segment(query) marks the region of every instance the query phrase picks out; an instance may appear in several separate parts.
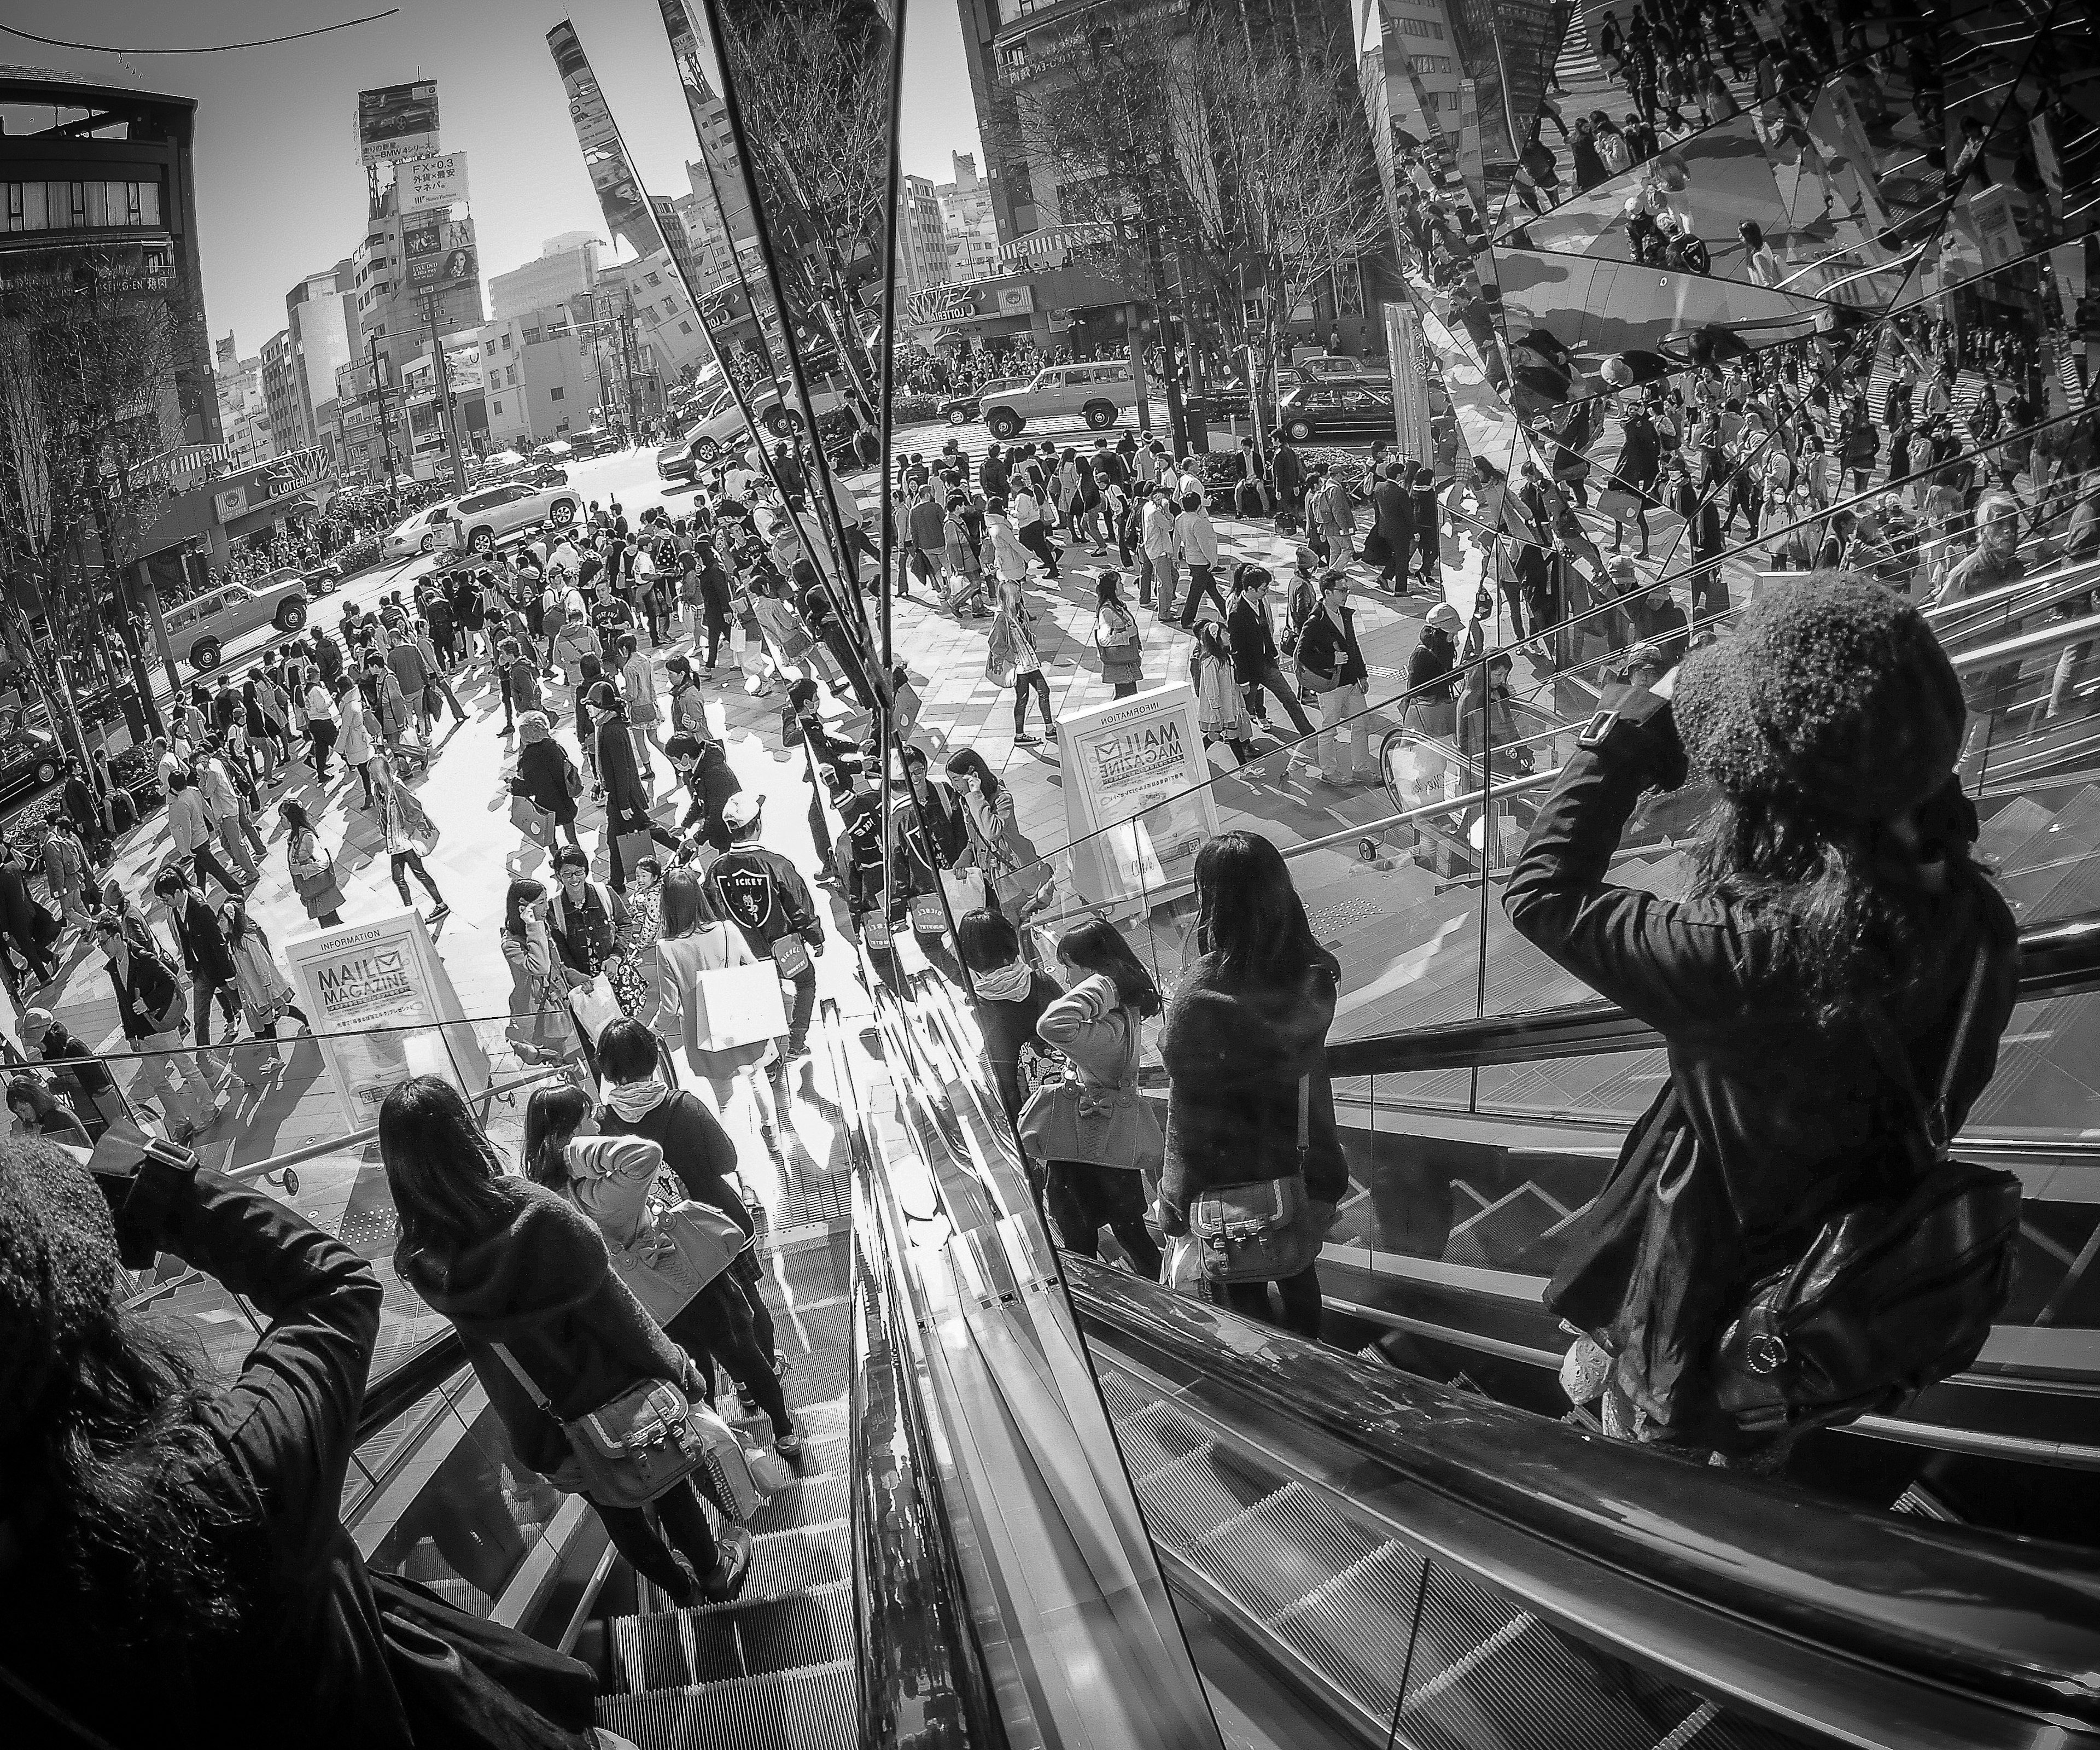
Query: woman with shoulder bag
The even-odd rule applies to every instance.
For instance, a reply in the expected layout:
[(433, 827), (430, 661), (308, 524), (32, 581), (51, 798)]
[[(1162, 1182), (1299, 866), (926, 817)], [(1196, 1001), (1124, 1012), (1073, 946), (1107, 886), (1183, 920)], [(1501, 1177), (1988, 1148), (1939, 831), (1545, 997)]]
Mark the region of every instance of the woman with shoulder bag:
[(1242, 1314), (1273, 1323), (1267, 1285), (1276, 1282), (1285, 1327), (1317, 1340), (1322, 1314), (1316, 1259), (1348, 1183), (1326, 1064), (1326, 1039), (1335, 1007), (1339, 965), (1316, 941), (1281, 853), (1266, 838), (1232, 831), (1207, 841), (1194, 863), (1198, 955), (1168, 1001), (1160, 1047), (1170, 1085), (1160, 1205), (1162, 1232), (1193, 1238), (1210, 1298)]
[[(1583, 736), (1539, 816), (1504, 899), (1511, 924), (1546, 953), (1665, 1036), (1671, 1078), (1630, 1135), (1603, 1192), (1570, 1228), (1546, 1303), (1582, 1336), (1562, 1368), (1575, 1402), (1596, 1402), (1609, 1436), (1776, 1470), (1799, 1431), (1901, 1408), (1912, 1394), (1974, 1360), (2007, 1292), (2019, 1202), (2017, 1180), (1947, 1161), (1944, 1145), (1989, 1080), (2014, 996), (2014, 921), (1987, 872), (1972, 859), (1979, 821), (1953, 774), (1965, 715), (1960, 681), (1918, 611), (1881, 587), (1821, 574), (1758, 597), (1728, 639), (1696, 651), (1655, 688), (1606, 697), (1608, 716)], [(1695, 769), (1715, 786), (1685, 897), (1674, 901), (1611, 884), (1608, 872), (1626, 821), (1646, 791), (1679, 787)]]
[(1111, 686), (1114, 698), (1120, 699), (1136, 694), (1142, 677), (1142, 643), (1137, 621), (1119, 597), (1120, 576), (1115, 571), (1103, 571), (1097, 580), (1097, 611), (1092, 637), (1102, 660), (1104, 678)]
[(730, 1268), (750, 1244), (749, 1236), (730, 1216), (708, 1206), (664, 1195), (660, 1179), (667, 1165), (660, 1145), (640, 1135), (602, 1135), (589, 1095), (572, 1083), (535, 1090), (527, 1103), (523, 1151), (526, 1170), (535, 1181), (569, 1198), (602, 1232), (615, 1271), (647, 1312), (707, 1374), (716, 1360), (768, 1410), (778, 1450), (787, 1458), (800, 1455), (801, 1444), (768, 1360), (758, 1349), (744, 1295)]
[(1059, 964), (1082, 976), (1042, 1013), (1036, 1036), (1069, 1060), (1070, 1073), (1031, 1095), (1018, 1120), (1021, 1139), (1046, 1165), (1045, 1202), (1066, 1249), (1087, 1258), (1098, 1256), (1098, 1229), (1109, 1226), (1139, 1275), (1157, 1281), (1162, 1254), (1144, 1225), (1149, 1192), (1163, 1160), (1163, 1143), (1157, 1121), (1137, 1087), (1143, 1020), (1162, 1007), (1157, 988), (1114, 925), (1096, 918), (1065, 932), (1057, 945)]
[[(703, 1394), (701, 1370), (647, 1313), (612, 1266), (603, 1235), (570, 1197), (507, 1173), (457, 1091), (441, 1078), (423, 1076), (403, 1082), (382, 1103), (378, 1126), (381, 1154), (401, 1230), (394, 1263), (402, 1279), (453, 1325), (518, 1461), (568, 1492), (580, 1492), (585, 1471), (567, 1432), (569, 1426), (615, 1406), (639, 1384), (660, 1382), (690, 1401)], [(612, 1541), (638, 1571), (681, 1605), (735, 1598), (749, 1573), (750, 1533), (727, 1520), (719, 1543), (695, 1485), (705, 1469), (690, 1470), (651, 1500), (661, 1536), (640, 1505), (593, 1504)]]
[(569, 1006), (569, 988), (558, 950), (546, 924), (548, 889), (539, 880), (520, 877), (510, 882), (500, 946), (513, 979), (506, 1037), (523, 1061), (532, 1064), (562, 1061), (578, 1056), (582, 1047)]
[(320, 844), (317, 833), (302, 803), (288, 797), (280, 803), (280, 817), (288, 831), (287, 853), (288, 870), (297, 893), (311, 920), (325, 927), (339, 924), (342, 897), (333, 861)]

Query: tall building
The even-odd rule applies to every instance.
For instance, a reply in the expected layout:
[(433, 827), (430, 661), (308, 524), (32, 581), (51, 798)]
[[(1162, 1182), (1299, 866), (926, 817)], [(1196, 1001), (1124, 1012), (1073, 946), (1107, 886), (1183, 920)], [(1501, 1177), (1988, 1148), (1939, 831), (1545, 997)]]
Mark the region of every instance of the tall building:
[(949, 282), (963, 282), (989, 276), (999, 270), (999, 236), (989, 184), (979, 174), (975, 154), (951, 152), (952, 180), (933, 188), (939, 213)]
[(907, 295), (949, 281), (950, 258), (943, 228), (942, 210), (932, 181), (924, 176), (905, 174), (898, 220), (898, 256), (901, 291)]
[(238, 359), (232, 333), (215, 344), (215, 356), (218, 367), (214, 377), (218, 416), (230, 467), (235, 470), (258, 465), (275, 454), (261, 356)]
[(541, 257), (491, 280), (489, 288), (489, 316), (492, 322), (506, 321), (528, 312), (548, 308), (593, 289), (598, 276), (598, 251), (603, 245), (596, 239), (579, 234), (568, 234), (550, 240)]
[(483, 325), (479, 333), (479, 359), (492, 449), (521, 447), (590, 425), (592, 411), (612, 397), (611, 351), (589, 333), (588, 293), (579, 293), (573, 315), (570, 302), (517, 312)]
[(360, 340), (377, 337), (381, 350), (402, 361), (428, 346), (433, 311), (438, 332), (446, 337), (474, 330), (483, 321), (483, 295), (472, 218), (452, 216), (449, 208), (403, 214), (397, 210), (397, 187), (392, 183), (381, 188), (364, 238), (351, 258), (354, 311)]
[(336, 398), (336, 372), (352, 359), (361, 346), (355, 311), (354, 264), (347, 257), (330, 269), (307, 277), (286, 294), (286, 310), (293, 361), (302, 444), (329, 447), (320, 409)]
[(0, 185), (4, 185), (7, 218), (0, 237), (0, 275), (86, 267), (113, 273), (136, 272), (165, 289), (175, 323), (169, 391), (157, 404), (134, 416), (133, 447), (150, 455), (180, 445), (221, 442), (197, 235), (192, 149), (196, 105), (194, 99), (111, 86), (51, 69), (0, 68), (0, 106), (36, 115), (33, 126), (13, 115), (0, 139)]
[(695, 92), (688, 94), (703, 161), (699, 166), (688, 165), (689, 179), (696, 195), (712, 204), (718, 204), (721, 223), (735, 244), (743, 244), (756, 238), (756, 224), (748, 189), (738, 168), (741, 162), (723, 100), (701, 78)]
[(597, 306), (600, 320), (618, 321), (631, 311), (635, 326), (637, 344), (644, 350), (638, 359), (643, 381), (660, 381), (660, 395), (687, 373), (711, 362), (714, 355), (698, 312), (684, 294), (669, 252), (660, 250), (639, 260), (605, 269), (598, 280)]
[(709, 184), (705, 163), (687, 162), (689, 193), (672, 201), (672, 208), (684, 231), (695, 291), (703, 298), (735, 277), (736, 252)]
[(261, 355), (262, 382), (273, 453), (284, 455), (307, 447), (306, 429), (302, 414), (297, 382), (297, 368), (289, 330), (280, 330), (264, 343)]

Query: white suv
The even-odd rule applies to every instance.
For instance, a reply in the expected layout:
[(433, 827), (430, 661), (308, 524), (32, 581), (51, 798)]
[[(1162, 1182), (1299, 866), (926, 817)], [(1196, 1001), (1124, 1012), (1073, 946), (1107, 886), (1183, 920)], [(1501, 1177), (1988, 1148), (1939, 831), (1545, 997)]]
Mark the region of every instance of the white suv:
[(488, 553), (501, 538), (544, 524), (563, 530), (578, 520), (581, 504), (573, 491), (565, 487), (534, 487), (518, 481), (480, 487), (457, 500), (447, 500), (417, 514), (383, 539), (382, 553), (393, 558), (461, 546), (479, 553)]
[(1030, 420), (1082, 417), (1089, 427), (1098, 430), (1114, 426), (1122, 411), (1136, 408), (1136, 390), (1127, 360), (1052, 366), (1042, 371), (1024, 388), (999, 390), (985, 395), (982, 417), (991, 435), (1004, 441), (1017, 435)]

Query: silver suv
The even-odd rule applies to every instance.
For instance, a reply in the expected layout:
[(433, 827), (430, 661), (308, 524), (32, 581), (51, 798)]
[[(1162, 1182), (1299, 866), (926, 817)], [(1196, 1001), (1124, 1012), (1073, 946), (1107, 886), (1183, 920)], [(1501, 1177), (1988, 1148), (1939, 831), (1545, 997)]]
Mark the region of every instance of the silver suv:
[(1091, 429), (1113, 427), (1123, 410), (1136, 408), (1138, 396), (1128, 361), (1123, 360), (1052, 366), (1039, 372), (1026, 387), (988, 390), (983, 399), (983, 420), (992, 436), (1004, 441), (1016, 436), (1030, 420), (1082, 417)]

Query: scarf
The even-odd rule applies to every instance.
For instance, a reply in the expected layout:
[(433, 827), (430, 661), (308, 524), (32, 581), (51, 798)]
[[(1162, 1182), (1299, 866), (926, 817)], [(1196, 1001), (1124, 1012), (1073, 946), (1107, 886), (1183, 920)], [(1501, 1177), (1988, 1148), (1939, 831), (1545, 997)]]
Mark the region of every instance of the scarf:
[(972, 973), (972, 984), (979, 997), (990, 1001), (1020, 1001), (1028, 995), (1032, 982), (1032, 971), (1025, 961), (1017, 961), (1010, 965), (989, 972), (979, 972)]
[(607, 1104), (624, 1122), (638, 1122), (667, 1098), (669, 1091), (660, 1073), (654, 1073), (644, 1080), (612, 1085), (607, 1095)]

